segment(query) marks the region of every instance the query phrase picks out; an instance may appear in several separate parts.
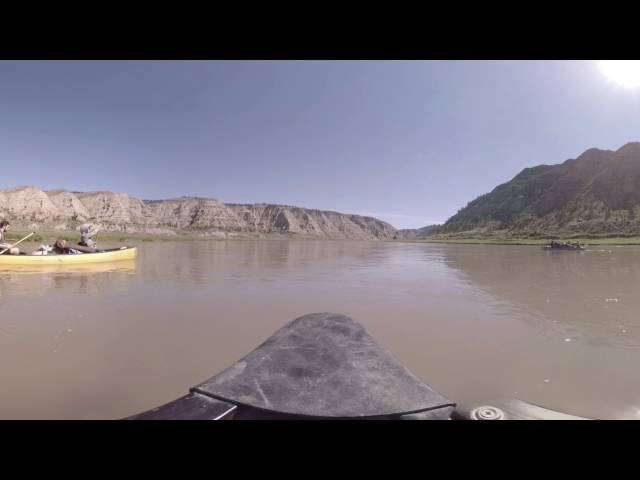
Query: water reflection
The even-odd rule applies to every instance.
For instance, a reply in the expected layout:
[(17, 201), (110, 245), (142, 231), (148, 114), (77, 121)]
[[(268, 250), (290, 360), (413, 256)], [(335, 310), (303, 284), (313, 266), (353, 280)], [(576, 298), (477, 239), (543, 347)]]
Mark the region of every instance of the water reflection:
[(128, 274), (136, 274), (136, 263), (134, 259), (115, 262), (80, 265), (45, 265), (36, 267), (30, 266), (19, 266), (5, 267), (0, 270), (0, 304), (10, 296), (14, 297), (20, 295), (37, 296), (46, 295), (52, 291), (56, 291), (97, 295), (109, 292), (118, 289), (127, 288), (127, 282), (122, 276)]
[(163, 279), (182, 280), (201, 286), (215, 284), (221, 285), (225, 280), (248, 278), (253, 279), (260, 278), (266, 281), (273, 281), (275, 277), (294, 274), (309, 268), (348, 269), (366, 268), (379, 263), (389, 257), (390, 252), (378, 243), (372, 242), (334, 242), (271, 240), (273, 241), (226, 241), (157, 243), (146, 245), (139, 253), (142, 276), (154, 281)]
[(121, 260), (121, 261), (90, 264), (68, 264), (40, 265), (36, 266), (30, 265), (0, 266), (0, 278), (9, 278), (14, 274), (29, 274), (56, 273), (93, 273), (116, 272), (134, 272), (136, 264), (134, 260)]
[(448, 266), (461, 272), (467, 281), (503, 302), (504, 308), (510, 309), (514, 314), (528, 321), (543, 334), (552, 337), (562, 336), (563, 341), (587, 341), (596, 346), (608, 346), (636, 349), (640, 347), (640, 318), (636, 315), (640, 308), (640, 299), (635, 292), (640, 282), (640, 250), (636, 247), (616, 248), (615, 253), (605, 250), (595, 250), (584, 252), (551, 252), (529, 246), (451, 245), (445, 251)]

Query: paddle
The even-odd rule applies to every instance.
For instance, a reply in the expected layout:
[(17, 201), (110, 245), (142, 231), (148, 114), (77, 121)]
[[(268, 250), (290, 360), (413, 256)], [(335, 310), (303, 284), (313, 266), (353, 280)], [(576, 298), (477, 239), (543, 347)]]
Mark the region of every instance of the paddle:
[(31, 232), (31, 233), (19, 241), (7, 248), (0, 252), (0, 255), (4, 254), (7, 251), (15, 247), (15, 246), (19, 244), (30, 237), (35, 234), (35, 232)]

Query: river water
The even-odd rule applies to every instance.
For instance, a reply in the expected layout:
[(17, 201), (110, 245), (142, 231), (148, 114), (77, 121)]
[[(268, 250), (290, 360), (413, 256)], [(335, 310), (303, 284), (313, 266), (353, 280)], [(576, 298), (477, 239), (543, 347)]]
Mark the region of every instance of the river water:
[(207, 241), (140, 243), (137, 261), (61, 270), (57, 266), (46, 271), (0, 270), (0, 419), (113, 419), (135, 414), (175, 399), (244, 356), (290, 320), (307, 313), (327, 311), (347, 314), (361, 323), (417, 376), (453, 401), (464, 406), (477, 406), (510, 396), (572, 414), (594, 418), (640, 418), (640, 247), (592, 247), (588, 252), (548, 252), (534, 246), (456, 245), (409, 243), (263, 240), (259, 241)]

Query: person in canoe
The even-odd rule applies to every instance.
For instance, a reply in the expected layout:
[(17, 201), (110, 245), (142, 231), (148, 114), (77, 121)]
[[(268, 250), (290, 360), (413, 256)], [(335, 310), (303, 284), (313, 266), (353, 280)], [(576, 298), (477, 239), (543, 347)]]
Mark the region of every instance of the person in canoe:
[(72, 254), (95, 253), (100, 252), (95, 242), (92, 238), (98, 233), (99, 228), (92, 224), (84, 224), (79, 227), (81, 235), (80, 241), (77, 243), (69, 242), (62, 239), (57, 240), (53, 245), (42, 245), (39, 250), (33, 253), (33, 255), (42, 255), (55, 254), (59, 255), (66, 254)]
[(10, 222), (5, 219), (5, 220), (0, 221), (0, 252), (7, 250), (3, 254), (14, 255), (19, 255), (20, 253), (19, 248), (14, 247), (10, 244), (6, 243), (5, 234), (10, 228)]
[(57, 240), (53, 246), (53, 252), (59, 254), (71, 254), (96, 253), (100, 251), (92, 238), (99, 232), (99, 227), (89, 223), (84, 223), (79, 228), (81, 236), (80, 241), (77, 243), (68, 242), (64, 240)]
[(91, 239), (99, 232), (100, 228), (90, 223), (85, 223), (79, 227), (81, 235), (79, 245), (90, 248), (97, 248), (95, 241)]

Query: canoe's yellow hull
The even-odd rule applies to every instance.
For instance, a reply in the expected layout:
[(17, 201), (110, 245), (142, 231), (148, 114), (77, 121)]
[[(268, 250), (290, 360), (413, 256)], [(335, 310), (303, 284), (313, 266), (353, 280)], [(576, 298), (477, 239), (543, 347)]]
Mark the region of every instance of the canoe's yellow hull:
[(125, 260), (133, 260), (136, 256), (136, 247), (123, 247), (122, 249), (96, 253), (73, 254), (57, 255), (46, 255), (42, 256), (34, 255), (0, 255), (0, 267), (11, 266), (67, 265), (76, 265), (98, 263), (115, 262)]

